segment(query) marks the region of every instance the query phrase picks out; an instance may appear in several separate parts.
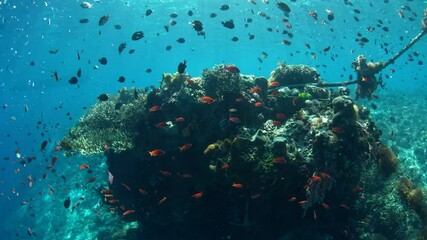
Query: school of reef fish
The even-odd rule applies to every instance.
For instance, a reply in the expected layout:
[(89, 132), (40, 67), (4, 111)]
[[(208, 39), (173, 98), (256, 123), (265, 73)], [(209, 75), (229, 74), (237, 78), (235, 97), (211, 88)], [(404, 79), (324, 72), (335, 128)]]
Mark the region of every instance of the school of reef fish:
[[(177, 64), (176, 72), (162, 74), (159, 85), (142, 88), (121, 88), (116, 94), (99, 93), (96, 104), (87, 109), (80, 119), (55, 146), (53, 153), (47, 152), (50, 139), (42, 142), (39, 151), (50, 156), (43, 168), (46, 172), (38, 179), (30, 174), (21, 183), (30, 186), (60, 173), (62, 178), (47, 185), (47, 193), (39, 192), (40, 197), (55, 196), (57, 191), (65, 191), (68, 197), (59, 200), (70, 215), (84, 208), (86, 216), (97, 216), (105, 229), (99, 230), (97, 239), (264, 239), (268, 240), (327, 239), (427, 239), (427, 204), (424, 191), (410, 180), (410, 176), (396, 175), (399, 160), (395, 153), (397, 146), (390, 147), (380, 139), (386, 126), (377, 127), (370, 112), (378, 107), (373, 103), (366, 107), (352, 99), (350, 88), (344, 85), (334, 89), (324, 87), (326, 82), (315, 67), (280, 63), (267, 77), (242, 74), (238, 66), (231, 63), (223, 63), (202, 70), (201, 75), (196, 77), (186, 72), (188, 58)], [(60, 184), (68, 179), (54, 167), (60, 153), (71, 159), (97, 159), (80, 164), (74, 178), (84, 178), (84, 184), (75, 183), (77, 189), (90, 190), (99, 199), (95, 206), (88, 206), (85, 196), (76, 194)], [(282, 44), (286, 47), (292, 45), (293, 34), (291, 1), (273, 1), (271, 5), (280, 10), (284, 31), (271, 27), (266, 30), (283, 34)], [(138, 29), (132, 35), (115, 47), (115, 54), (133, 54), (136, 50), (128, 47), (145, 37), (144, 31)], [(357, 31), (355, 40), (361, 48), (370, 41), (367, 34), (377, 31), (389, 32), (387, 22), (379, 20), (376, 26), (367, 26), (365, 35)], [(336, 20), (334, 12), (328, 8), (321, 12), (313, 10), (307, 13), (312, 19), (325, 25)], [(309, 58), (316, 59), (318, 54), (330, 53), (330, 44), (316, 51), (307, 41), (303, 44)], [(206, 28), (201, 20), (194, 19), (189, 24), (199, 37), (206, 38)], [(396, 14), (413, 22), (418, 15), (407, 6), (401, 6)], [(87, 60), (93, 71), (106, 66), (110, 61), (103, 56), (95, 61)], [(79, 86), (83, 69), (79, 67), (74, 76), (66, 77), (67, 84)], [(24, 156), (17, 147), (15, 154), (24, 167), (37, 158)], [(170, 13), (170, 22), (161, 29), (168, 33), (177, 23), (177, 13)], [(414, 52), (408, 55), (408, 61), (423, 66), (420, 53)], [(361, 12), (350, 0), (343, 3), (353, 8), (354, 20), (358, 23)], [(233, 19), (219, 21), (221, 28), (234, 29), (236, 25)], [(21, 202), (34, 218), (33, 205), (35, 197)], [(97, 16), (97, 27), (109, 24), (110, 15)], [(79, 3), (83, 11), (90, 11), (100, 1)], [(27, 227), (27, 236), (35, 238), (44, 233)], [(126, 222), (122, 229), (107, 229), (115, 221)], [(55, 70), (50, 74), (54, 82), (62, 81), (62, 74)], [(251, 12), (255, 16), (270, 20), (268, 12)], [(249, 0), (248, 4), (270, 4), (269, 0)], [(216, 12), (229, 11), (230, 5), (222, 4)], [(155, 11), (147, 8), (142, 17), (150, 17)], [(174, 40), (174, 44), (184, 44), (187, 40), (181, 37)], [(380, 46), (388, 56), (389, 44), (385, 43)], [(89, 24), (89, 18), (80, 18), (79, 24)], [(84, 50), (76, 52), (78, 61), (83, 58)], [(418, 148), (416, 154), (425, 157), (427, 153)], [(262, 52), (259, 63), (268, 57), (268, 53)], [(126, 76), (119, 76), (117, 82), (127, 82)], [(244, 18), (245, 25), (252, 23), (253, 18)], [(55, 55), (60, 49), (51, 49), (48, 54)], [(172, 51), (172, 44), (164, 46), (166, 51)], [(218, 13), (212, 12), (208, 18), (215, 19)], [(240, 41), (238, 36), (230, 38), (232, 42)], [(255, 35), (248, 32), (248, 39), (253, 40)], [(56, 226), (48, 230), (57, 232), (60, 227)], [(116, 24), (114, 28), (119, 31), (123, 26)], [(338, 56), (331, 53), (332, 62)], [(152, 72), (152, 68), (145, 68), (146, 73)], [(193, 11), (189, 10), (187, 16), (193, 16)], [(39, 121), (37, 128), (44, 128)], [(331, 26), (328, 31), (335, 32)]]

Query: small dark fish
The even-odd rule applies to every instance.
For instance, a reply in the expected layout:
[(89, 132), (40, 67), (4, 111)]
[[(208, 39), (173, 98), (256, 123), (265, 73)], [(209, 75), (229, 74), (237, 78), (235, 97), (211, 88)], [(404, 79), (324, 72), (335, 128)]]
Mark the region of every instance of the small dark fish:
[(354, 16), (354, 20), (357, 22), (359, 22), (360, 21), (358, 17), (356, 16)]
[(211, 13), (210, 16), (212, 18), (214, 18), (218, 15), (215, 13)]
[(107, 58), (103, 57), (99, 59), (98, 62), (103, 65), (106, 65), (107, 63)]
[(249, 40), (253, 40), (255, 37), (255, 35), (249, 33), (248, 36), (249, 34)]
[(375, 110), (377, 109), (377, 105), (376, 105), (373, 103), (371, 103), (371, 107)]
[(118, 50), (119, 54), (121, 54), (126, 47), (126, 42), (124, 42), (119, 45)]
[(200, 21), (196, 20), (191, 22), (192, 26), (195, 31), (199, 32), (203, 30), (203, 25)]
[(172, 46), (168, 45), (167, 47), (166, 45), (166, 51), (168, 51), (172, 49)]
[(171, 20), (170, 23), (171, 26), (174, 26), (178, 23), (174, 20)]
[(169, 15), (171, 18), (177, 18), (178, 16), (178, 14), (177, 13), (173, 13)]
[(120, 76), (118, 80), (118, 82), (123, 83), (125, 82), (125, 77), (124, 76)]
[(383, 27), (382, 30), (386, 32), (390, 31), (389, 30), (389, 28), (387, 27)]
[(183, 38), (178, 38), (176, 41), (179, 43), (185, 43), (185, 39)]
[(166, 31), (167, 32), (169, 32), (169, 26), (165, 25), (164, 28)]
[(45, 151), (47, 146), (48, 142), (47, 140), (44, 140), (41, 145), (40, 149), (41, 151)]
[(186, 63), (187, 63), (185, 59), (184, 61), (179, 63), (178, 68), (178, 73), (180, 74), (184, 73), (187, 66)]
[(134, 33), (133, 34), (131, 38), (133, 40), (135, 40), (133, 41), (139, 40), (144, 37), (144, 35), (142, 31), (138, 31)]
[(81, 68), (79, 68), (77, 72), (77, 77), (80, 78), (81, 76)]
[(229, 20), (225, 22), (221, 22), (223, 26), (227, 28), (232, 29), (235, 27), (234, 22), (232, 19)]
[(79, 20), (79, 23), (84, 24), (88, 23), (89, 21), (89, 19), (87, 18), (83, 18)]
[(365, 43), (369, 42), (369, 39), (365, 37), (363, 37), (359, 40)]
[(193, 16), (193, 11), (191, 10), (190, 9), (187, 13), (188, 16)]
[(234, 37), (230, 40), (234, 41), (232, 42), (236, 42), (240, 39), (238, 37)]
[(362, 12), (358, 9), (354, 9), (354, 11), (353, 9), (354, 13), (359, 14)]
[(220, 9), (222, 11), (230, 10), (228, 9), (230, 8), (229, 5), (225, 4), (221, 6)]
[(114, 27), (117, 31), (118, 30), (122, 29), (122, 26), (119, 24), (115, 24), (117, 25), (114, 25)]
[(81, 59), (80, 54), (77, 50), (77, 59), (80, 60)]
[(290, 7), (286, 4), (282, 2), (280, 2), (276, 0), (276, 6), (282, 11), (286, 14), (289, 14), (291, 11)]
[(35, 61), (31, 61), (30, 64), (30, 66), (35, 66)]
[(109, 15), (106, 15), (102, 16), (99, 20), (99, 26), (103, 26), (109, 19)]
[(418, 65), (422, 66), (423, 65), (423, 61), (421, 60), (419, 60), (418, 63)]
[(64, 201), (64, 207), (68, 209), (70, 206), (70, 197), (66, 197), (68, 198)]
[(51, 75), (55, 78), (56, 81), (59, 81), (60, 79), (59, 75), (57, 71), (53, 71)]
[(74, 76), (70, 78), (68, 82), (71, 84), (77, 84), (78, 82), (78, 78)]
[(132, 54), (136, 51), (134, 49), (130, 49), (129, 52), (129, 54)]
[(60, 49), (52, 49), (54, 50), (49, 50), (49, 53), (52, 54), (57, 54), (59, 50)]
[(252, 18), (249, 18), (245, 19), (245, 22), (248, 23), (252, 23), (253, 21), (253, 19)]
[(101, 101), (107, 101), (109, 98), (110, 97), (106, 94), (101, 94), (98, 96), (98, 100)]
[(146, 9), (145, 16), (150, 16), (153, 12), (153, 10), (149, 9), (147, 11)]
[(147, 68), (145, 72), (147, 73), (151, 73), (152, 71), (152, 69), (151, 68)]

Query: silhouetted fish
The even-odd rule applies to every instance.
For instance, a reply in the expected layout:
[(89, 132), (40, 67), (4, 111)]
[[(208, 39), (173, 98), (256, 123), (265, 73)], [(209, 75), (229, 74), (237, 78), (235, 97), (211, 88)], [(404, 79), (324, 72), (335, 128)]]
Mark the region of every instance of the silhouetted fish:
[(64, 207), (68, 209), (70, 206), (70, 197), (66, 197), (68, 198), (64, 201)]
[(180, 73), (180, 74), (184, 73), (187, 66), (186, 64), (186, 60), (182, 61), (184, 62), (179, 63), (178, 68), (178, 73)]

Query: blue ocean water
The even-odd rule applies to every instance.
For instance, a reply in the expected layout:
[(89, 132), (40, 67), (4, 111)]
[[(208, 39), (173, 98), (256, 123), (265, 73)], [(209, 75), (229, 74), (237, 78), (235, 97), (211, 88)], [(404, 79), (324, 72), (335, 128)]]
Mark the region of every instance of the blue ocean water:
[[(188, 66), (186, 70), (191, 76), (200, 76), (203, 68), (211, 68), (216, 64), (235, 64), (243, 74), (268, 77), (279, 61), (288, 64), (305, 64), (316, 68), (326, 82), (348, 81), (351, 75), (355, 77), (351, 64), (360, 53), (373, 61), (385, 61), (395, 54), (420, 32), (423, 11), (427, 6), (426, 1), (373, 1), (357, 0), (307, 1), (303, 0), (285, 1), (292, 10), (288, 17), (276, 7), (274, 1), (171, 1), (95, 1), (92, 8), (81, 8), (82, 1), (28, 1), (0, 0), (0, 103), (2, 107), (0, 111), (0, 212), (3, 217), (0, 226), (1, 239), (26, 239), (28, 228), (42, 239), (91, 239), (115, 224), (120, 226), (120, 217), (107, 213), (96, 213), (99, 196), (86, 181), (90, 176), (78, 170), (78, 166), (84, 163), (90, 164), (98, 181), (108, 181), (108, 175), (104, 157), (92, 157), (74, 156), (66, 159), (55, 147), (64, 135), (96, 101), (100, 93), (116, 93), (122, 88), (142, 88), (152, 85), (158, 86), (163, 73), (175, 73), (179, 63), (186, 59)], [(406, 137), (390, 143), (401, 149), (399, 156), (408, 171), (413, 171), (417, 184), (426, 185), (423, 173), (425, 159), (419, 159), (414, 152), (415, 148), (425, 149), (426, 128), (422, 126), (426, 119), (426, 114), (417, 114), (416, 110), (425, 108), (426, 88), (426, 39), (422, 39), (381, 73), (387, 87), (376, 92), (379, 98), (373, 101), (379, 106), (373, 117), (379, 126), (387, 129), (390, 117), (407, 118), (404, 125), (395, 125), (396, 138), (400, 133)], [(63, 207), (63, 201), (71, 193), (75, 199), (72, 204), (81, 211), (72, 213)], [(202, 21), (205, 35), (200, 37), (189, 22), (196, 20)], [(53, 157), (58, 157), (54, 172), (45, 169)], [(143, 31), (145, 37), (135, 42), (131, 37), (135, 31)], [(70, 84), (69, 80), (81, 68), (81, 74), (77, 84)], [(220, 23), (234, 19), (235, 29), (227, 29)], [(109, 14), (109, 20), (102, 26), (98, 25), (99, 18)], [(326, 8), (334, 12), (334, 20), (327, 20)], [(118, 48), (123, 41), (127, 43), (126, 49), (119, 55)], [(104, 66), (97, 61), (104, 56), (109, 62)], [(41, 143), (47, 140), (46, 150), (41, 151)], [(421, 145), (398, 145), (410, 141)], [(310, 15), (310, 11), (317, 12), (318, 20)], [(219, 10), (225, 3), (229, 6), (229, 10)], [(127, 78), (124, 83), (117, 82), (120, 76)], [(185, 38), (185, 43), (178, 43), (178, 38)], [(361, 45), (362, 36), (369, 40)], [(88, 23), (79, 23), (84, 18), (88, 19)], [(283, 44), (283, 40), (291, 41), (290, 45)], [(59, 79), (51, 75), (57, 71)], [(150, 9), (154, 12), (150, 15), (145, 12)], [(29, 164), (28, 157), (36, 159)], [(419, 107), (409, 111), (414, 104)], [(359, 100), (366, 105), (368, 100)], [(417, 123), (411, 121), (416, 117)]]

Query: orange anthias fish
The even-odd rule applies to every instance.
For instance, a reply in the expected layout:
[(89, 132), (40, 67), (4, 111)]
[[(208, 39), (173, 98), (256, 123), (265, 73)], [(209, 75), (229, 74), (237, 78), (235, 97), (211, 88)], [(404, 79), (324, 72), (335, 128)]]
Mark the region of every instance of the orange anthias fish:
[(269, 82), (268, 86), (271, 87), (276, 87), (280, 86), (280, 83), (276, 81), (272, 81), (274, 82)]
[(204, 96), (200, 98), (200, 101), (204, 103), (211, 103), (215, 102), (215, 99), (208, 96)]
[(196, 193), (191, 196), (191, 198), (198, 199), (196, 198), (201, 198), (203, 196), (203, 192), (198, 192), (200, 193)]
[(124, 212), (123, 215), (124, 216), (126, 216), (135, 212), (135, 210), (128, 210)]
[(272, 158), (272, 163), (278, 164), (282, 164), (286, 163), (286, 159), (283, 157), (277, 157), (273, 159)]
[(157, 105), (154, 106), (153, 105), (150, 109), (149, 107), (149, 112), (153, 112), (157, 111), (161, 109), (161, 107)]
[(160, 149), (156, 149), (152, 151), (149, 151), (150, 156), (155, 157), (161, 156), (165, 154), (166, 152), (164, 150)]
[(241, 123), (241, 122), (240, 118), (236, 117), (230, 117), (229, 120), (230, 122), (237, 123)]
[(257, 87), (254, 87), (250, 89), (250, 92), (253, 93), (261, 93), (262, 92), (261, 88)]
[(234, 183), (233, 182), (232, 187), (239, 189), (243, 189), (244, 188), (243, 184), (239, 183)]
[(159, 128), (167, 127), (170, 125), (166, 122), (160, 122), (154, 125), (156, 126), (154, 127)]
[(80, 165), (79, 169), (81, 170), (86, 169), (90, 168), (89, 167), (87, 164), (84, 164)]
[(181, 152), (189, 150), (192, 146), (192, 144), (190, 143), (188, 143), (184, 145), (180, 147), (179, 146), (180, 152)]

